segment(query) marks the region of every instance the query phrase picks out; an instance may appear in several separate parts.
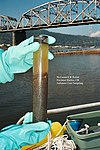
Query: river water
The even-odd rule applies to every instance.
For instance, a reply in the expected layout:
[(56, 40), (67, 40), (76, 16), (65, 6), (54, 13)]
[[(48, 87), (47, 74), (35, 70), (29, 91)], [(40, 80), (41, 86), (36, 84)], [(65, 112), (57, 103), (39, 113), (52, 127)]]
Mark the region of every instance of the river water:
[[(100, 55), (93, 55), (89, 54), (91, 55), (56, 55), (54, 59), (51, 61), (49, 61), (49, 76), (48, 97), (48, 109), (75, 105), (79, 104), (83, 104), (95, 102), (99, 102), (100, 100)], [(15, 75), (15, 80), (10, 83), (2, 84), (0, 84), (0, 121), (1, 119), (0, 128), (1, 128), (10, 124), (16, 123), (17, 120), (27, 112), (32, 110), (32, 69), (26, 73), (22, 74), (19, 74)], [(55, 121), (59, 121), (64, 122), (67, 115), (75, 113), (88, 111), (92, 110), (96, 110), (100, 109), (100, 107), (95, 107), (97, 108), (73, 111), (55, 115), (51, 115), (47, 117), (52, 120)]]

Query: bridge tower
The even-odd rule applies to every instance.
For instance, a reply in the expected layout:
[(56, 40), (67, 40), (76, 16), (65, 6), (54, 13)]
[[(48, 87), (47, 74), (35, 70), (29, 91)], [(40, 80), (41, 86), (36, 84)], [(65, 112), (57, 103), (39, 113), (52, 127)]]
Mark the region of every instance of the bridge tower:
[(26, 32), (22, 30), (18, 31), (13, 31), (12, 34), (12, 43), (13, 47), (14, 45), (18, 45), (19, 43), (26, 39)]

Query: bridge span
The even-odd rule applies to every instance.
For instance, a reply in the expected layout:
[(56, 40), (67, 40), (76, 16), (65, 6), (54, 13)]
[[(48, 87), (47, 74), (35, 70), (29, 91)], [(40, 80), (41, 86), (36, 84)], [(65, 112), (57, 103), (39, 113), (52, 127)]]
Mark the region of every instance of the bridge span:
[[(22, 15), (19, 20), (16, 20), (18, 19), (7, 16), (0, 16), (0, 32), (9, 32), (18, 33), (18, 31), (24, 35), (25, 37), (24, 32), (27, 30), (31, 30), (45, 28), (64, 27), (70, 26), (74, 26), (90, 24), (99, 24), (100, 22), (100, 0), (55, 0), (57, 1), (52, 1), (41, 5), (31, 9), (24, 13)], [(18, 35), (19, 37), (19, 34)]]

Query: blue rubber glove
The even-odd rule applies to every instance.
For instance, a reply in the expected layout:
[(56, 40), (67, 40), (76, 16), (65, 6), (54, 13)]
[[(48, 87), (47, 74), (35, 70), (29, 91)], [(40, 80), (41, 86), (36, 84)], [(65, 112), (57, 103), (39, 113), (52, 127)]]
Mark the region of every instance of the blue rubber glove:
[(27, 112), (24, 117), (23, 124), (32, 123), (33, 113), (34, 112)]
[(4, 50), (0, 48), (0, 58), (1, 56), (4, 51)]
[[(39, 48), (40, 44), (37, 42), (32, 42), (34, 41), (34, 37), (33, 36), (28, 39), (20, 43), (19, 45), (15, 46), (9, 47), (7, 51), (3, 52), (1, 49), (0, 56), (1, 56), (0, 59), (0, 83), (4, 83), (12, 81), (14, 78), (14, 73), (23, 73), (30, 69), (32, 67), (33, 63), (34, 55), (33, 57), (33, 52), (37, 51)], [(48, 36), (48, 44), (53, 44), (55, 42), (55, 38), (54, 38), (50, 36)], [(49, 52), (48, 55), (48, 59), (52, 60), (54, 56)]]
[(48, 122), (43, 122), (43, 121), (35, 123), (19, 125), (13, 125), (3, 128), (0, 132), (0, 150), (12, 150), (16, 149), (17, 150), (21, 150), (21, 147), (24, 146), (38, 143), (39, 142), (46, 137), (50, 130), (51, 126), (51, 121), (48, 120)]

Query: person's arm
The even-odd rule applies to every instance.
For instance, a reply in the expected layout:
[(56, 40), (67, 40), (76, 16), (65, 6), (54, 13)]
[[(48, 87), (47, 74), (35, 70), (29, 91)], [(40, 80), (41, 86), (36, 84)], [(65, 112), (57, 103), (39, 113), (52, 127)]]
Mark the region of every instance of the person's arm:
[[(11, 82), (14, 78), (14, 74), (17, 73), (23, 73), (27, 71), (32, 67), (33, 63), (33, 52), (37, 51), (39, 48), (40, 44), (37, 42), (32, 42), (34, 41), (34, 37), (33, 36), (28, 39), (27, 39), (19, 44), (20, 45), (9, 47), (7, 51), (0, 50), (0, 83), (2, 83)], [(55, 42), (55, 38), (54, 38), (50, 36), (48, 36), (48, 44), (51, 44)], [(53, 59), (53, 55), (49, 52), (48, 54), (48, 58), (51, 59)]]

